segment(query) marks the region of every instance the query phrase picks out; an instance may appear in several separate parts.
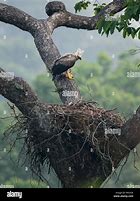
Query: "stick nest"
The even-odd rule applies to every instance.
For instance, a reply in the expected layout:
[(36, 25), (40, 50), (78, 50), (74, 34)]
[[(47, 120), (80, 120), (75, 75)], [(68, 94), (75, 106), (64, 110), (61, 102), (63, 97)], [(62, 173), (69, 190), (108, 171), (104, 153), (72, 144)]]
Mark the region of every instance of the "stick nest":
[[(96, 170), (96, 176), (101, 175), (107, 176), (113, 167), (113, 161), (109, 147), (111, 140), (118, 137), (117, 134), (110, 135), (105, 132), (111, 129), (121, 129), (124, 121), (120, 115), (113, 110), (106, 110), (102, 108), (98, 108), (95, 103), (89, 102), (91, 103), (80, 103), (73, 105), (48, 105), (41, 103), (36, 106), (36, 113), (32, 113), (30, 117), (23, 117), (17, 118), (16, 126), (11, 127), (11, 129), (7, 132), (17, 133), (17, 139), (24, 138), (25, 145), (24, 150), (26, 153), (26, 158), (29, 158), (30, 169), (42, 179), (45, 180), (42, 173), (42, 169), (47, 163), (48, 171), (52, 168), (54, 169), (58, 176), (65, 185), (66, 186), (70, 186), (73, 182), (79, 178), (84, 178), (85, 174), (92, 177), (94, 176), (95, 168)], [(97, 172), (97, 164), (99, 169)]]

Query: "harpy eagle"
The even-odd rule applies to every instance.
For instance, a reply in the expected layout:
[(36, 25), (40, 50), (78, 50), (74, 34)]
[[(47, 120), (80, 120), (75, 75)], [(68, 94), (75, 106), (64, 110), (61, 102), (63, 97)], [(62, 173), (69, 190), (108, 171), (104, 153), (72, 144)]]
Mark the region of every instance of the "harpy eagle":
[(59, 75), (65, 72), (65, 76), (69, 79), (73, 79), (73, 76), (70, 69), (71, 68), (73, 67), (76, 61), (80, 59), (81, 60), (82, 55), (84, 51), (80, 49), (79, 49), (74, 53), (69, 53), (64, 55), (56, 60), (53, 66), (52, 71), (53, 79), (58, 75)]

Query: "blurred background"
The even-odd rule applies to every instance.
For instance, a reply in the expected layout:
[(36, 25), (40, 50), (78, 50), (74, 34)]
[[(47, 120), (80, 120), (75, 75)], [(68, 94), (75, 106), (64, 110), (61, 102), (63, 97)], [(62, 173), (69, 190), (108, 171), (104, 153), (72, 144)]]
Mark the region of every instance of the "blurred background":
[[(77, 63), (73, 69), (74, 76), (83, 96), (87, 101), (92, 100), (98, 102), (99, 106), (108, 109), (117, 108), (117, 111), (126, 119), (130, 118), (140, 104), (140, 95), (139, 78), (133, 77), (127, 77), (127, 72), (134, 71), (132, 72), (139, 71), (139, 65), (140, 63), (139, 54), (135, 55), (129, 54), (129, 50), (139, 48), (139, 40), (128, 38), (124, 39), (120, 33), (116, 32), (111, 36), (108, 37), (99, 35), (96, 31), (76, 30), (68, 28), (61, 27), (54, 31), (53, 38), (62, 55), (69, 52), (73, 52), (78, 48), (85, 50), (83, 60)], [(0, 67), (8, 71), (16, 73), (15, 75), (23, 77), (34, 89), (42, 101), (46, 101), (52, 104), (56, 103), (61, 104), (58, 96), (55, 92), (55, 87), (47, 70), (38, 53), (31, 35), (11, 25), (0, 22)], [(7, 143), (2, 140), (4, 132), (12, 120), (5, 117), (10, 116), (11, 112), (6, 99), (0, 96), (0, 184), (6, 184), (13, 185), (16, 187), (35, 187), (39, 188), (43, 187), (47, 187), (46, 184), (37, 181), (35, 177), (33, 180), (30, 170), (25, 165), (21, 166), (21, 164), (17, 165), (18, 156), (21, 146), (19, 143), (9, 155), (8, 152)], [(111, 179), (106, 181), (103, 187), (126, 187), (136, 185), (135, 187), (140, 187), (140, 164), (139, 155), (132, 151), (127, 162), (124, 166), (118, 180), (116, 175), (119, 175), (120, 169), (116, 170), (116, 174), (112, 176)], [(47, 18), (45, 11), (45, 4), (50, 1), (44, 0), (0, 0), (0, 3), (5, 3), (16, 7), (37, 18)], [(79, 0), (62, 0), (69, 11), (74, 12), (74, 5)], [(79, 14), (90, 16), (93, 14), (93, 10), (89, 9)], [(57, 186), (56, 176), (49, 180), (53, 180), (54, 186)], [(108, 2), (112, 2), (110, 1), (100, 0), (99, 3)], [(137, 150), (139, 150), (139, 146), (137, 146)]]

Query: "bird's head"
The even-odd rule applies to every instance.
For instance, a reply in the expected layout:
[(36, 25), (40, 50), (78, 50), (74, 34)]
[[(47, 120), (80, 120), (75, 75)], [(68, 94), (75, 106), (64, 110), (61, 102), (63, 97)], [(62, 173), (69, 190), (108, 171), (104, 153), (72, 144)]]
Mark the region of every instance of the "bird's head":
[(76, 56), (77, 60), (80, 59), (81, 61), (82, 57), (82, 56), (84, 52), (85, 51), (78, 48), (76, 52), (73, 54)]

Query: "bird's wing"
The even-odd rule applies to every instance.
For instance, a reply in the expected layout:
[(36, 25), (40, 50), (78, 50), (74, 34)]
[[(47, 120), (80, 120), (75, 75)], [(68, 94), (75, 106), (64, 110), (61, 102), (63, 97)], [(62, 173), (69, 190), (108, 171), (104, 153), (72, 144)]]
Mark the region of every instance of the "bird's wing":
[(52, 69), (52, 71), (53, 75), (57, 75), (62, 73), (66, 71), (73, 66), (74, 66), (76, 60), (75, 55), (70, 54), (66, 54), (68, 55), (65, 55), (56, 60)]
[(58, 65), (67, 66), (67, 68), (68, 68), (72, 67), (75, 63), (76, 59), (75, 61), (75, 56), (71, 54), (66, 54), (68, 55), (65, 55), (56, 60), (55, 63), (56, 67)]

